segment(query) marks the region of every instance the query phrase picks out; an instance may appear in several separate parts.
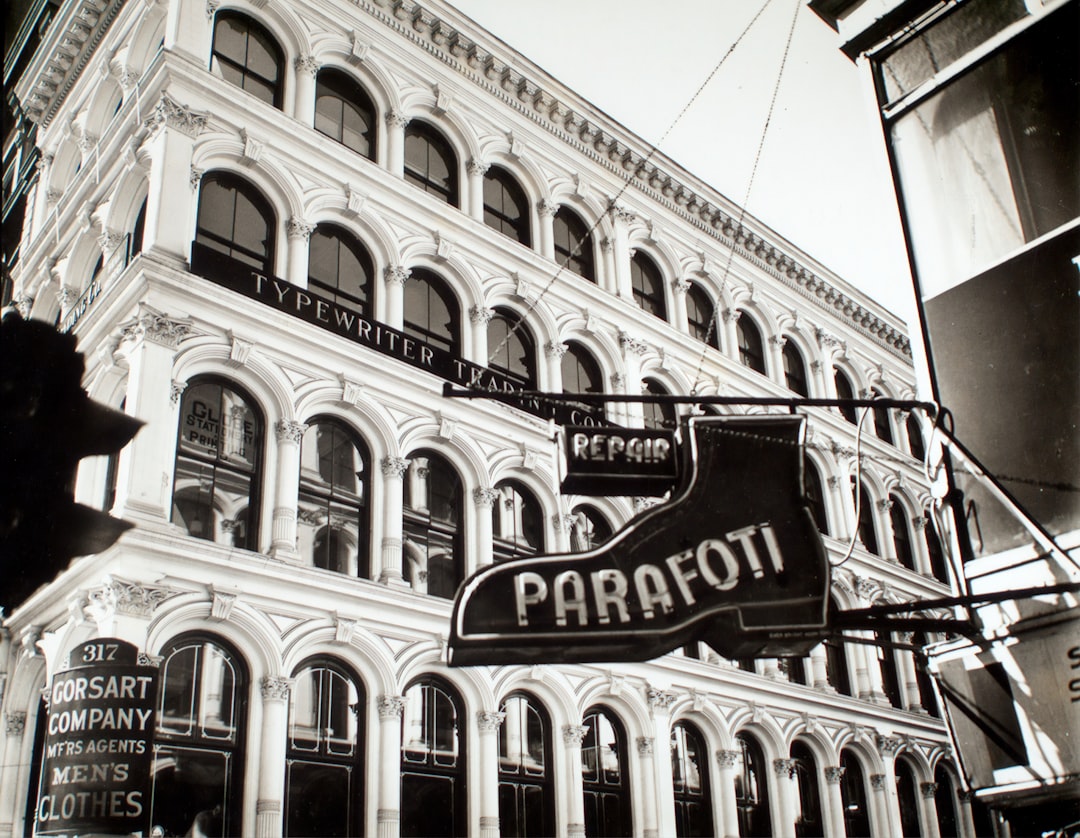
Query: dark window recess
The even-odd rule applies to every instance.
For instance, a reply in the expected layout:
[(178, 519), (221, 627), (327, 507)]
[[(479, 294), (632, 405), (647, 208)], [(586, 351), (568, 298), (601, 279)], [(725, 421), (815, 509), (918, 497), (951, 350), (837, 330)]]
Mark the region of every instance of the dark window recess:
[(500, 167), (491, 167), (483, 179), (484, 221), (486, 225), (495, 229), (526, 246), (531, 246), (529, 203), (525, 192), (510, 173)]
[(676, 835), (680, 838), (697, 838), (714, 835), (709, 780), (709, 753), (703, 737), (696, 727), (687, 722), (678, 722), (673, 726), (670, 742), (673, 787), (676, 819)]
[(796, 346), (795, 347), (790, 339), (785, 342), (782, 353), (786, 387), (798, 396), (809, 397), (809, 389), (806, 368), (802, 355)]
[(766, 368), (763, 342), (761, 332), (744, 311), (739, 318), (736, 324), (736, 330), (739, 358), (742, 365), (761, 374), (766, 374)]
[(550, 718), (541, 704), (532, 696), (516, 692), (506, 699), (501, 708), (504, 718), (499, 730), (499, 825), (501, 838), (531, 838), (555, 834), (554, 821), (555, 799), (553, 779), (553, 759)]
[(459, 206), (458, 168), (456, 155), (449, 143), (442, 134), (426, 123), (413, 121), (406, 127), (404, 145), (405, 151), (404, 176), (407, 181), (453, 206)]
[(282, 108), (282, 70), (284, 62), (283, 54), (275, 39), (266, 28), (247, 16), (236, 12), (227, 11), (217, 14), (215, 21), (211, 68), (224, 79), (276, 108)]
[(553, 220), (554, 248), (556, 261), (567, 270), (591, 282), (597, 282), (595, 269), (592, 237), (587, 226), (575, 212), (560, 206)]
[(707, 291), (695, 284), (691, 284), (686, 293), (686, 301), (689, 332), (695, 339), (718, 349), (720, 348), (719, 325), (716, 321), (716, 309)]
[(404, 694), (405, 704), (402, 717), (401, 784), (401, 799), (408, 804), (401, 807), (400, 835), (404, 838), (428, 838), (432, 836), (463, 836), (467, 835), (465, 737), (459, 727), (463, 714), (461, 701), (448, 685), (436, 678), (428, 678), (412, 685)]
[(347, 231), (335, 225), (321, 223), (310, 236), (309, 249), (308, 284), (314, 291), (346, 308), (351, 309), (362, 315), (368, 315), (371, 309), (374, 269), (371, 257), (357, 238)]
[(411, 276), (406, 280), (404, 292), (404, 332), (422, 343), (442, 349), (456, 356), (460, 355), (460, 317), (458, 303), (447, 284), (435, 274), (422, 269), (412, 271)]
[(661, 319), (666, 319), (666, 306), (662, 275), (659, 269), (652, 260), (640, 254), (636, 254), (631, 261), (630, 274), (633, 297), (641, 309)]
[(344, 72), (332, 69), (324, 69), (319, 72), (317, 80), (314, 125), (315, 129), (368, 159), (375, 159), (376, 149), (376, 127), (375, 108), (369, 96), (359, 84)]
[[(242, 178), (227, 172), (213, 172), (204, 176), (201, 183), (195, 242), (212, 252), (226, 256), (267, 273), (272, 273), (275, 248), (275, 214), (270, 204), (257, 188)], [(197, 253), (193, 253), (193, 270), (202, 266), (197, 263)]]
[(587, 836), (605, 836), (609, 838), (628, 838), (632, 835), (629, 779), (626, 772), (627, 761), (626, 738), (623, 728), (616, 718), (603, 708), (593, 708), (586, 715), (583, 722), (586, 731), (581, 750), (583, 786), (585, 809), (585, 832)]
[(461, 531), (463, 492), (460, 478), (452, 465), (435, 451), (419, 450), (409, 456), (410, 466), (405, 475), (403, 560), (405, 579), (416, 589), (441, 598), (453, 598), (464, 575), (463, 539)]

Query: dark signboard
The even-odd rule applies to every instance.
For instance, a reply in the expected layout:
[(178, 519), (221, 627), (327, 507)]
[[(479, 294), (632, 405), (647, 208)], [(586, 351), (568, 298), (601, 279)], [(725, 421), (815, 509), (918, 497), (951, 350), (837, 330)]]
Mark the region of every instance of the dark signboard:
[(805, 653), (825, 637), (829, 568), (824, 546), (804, 496), (802, 479), (804, 419), (796, 416), (756, 417), (693, 417), (683, 425), (682, 481), (670, 500), (636, 517), (606, 543), (587, 552), (524, 558), (481, 569), (462, 584), (455, 601), (449, 646), (451, 665), (648, 660), (694, 640), (703, 640), (727, 657), (776, 656)]
[(138, 653), (134, 645), (114, 638), (99, 638), (79, 644), (70, 655), (72, 667), (55, 675), (49, 690), (46, 742), (34, 828), (36, 834), (109, 834), (124, 835), (144, 831), (148, 825), (158, 669), (137, 663)]
[(565, 430), (565, 453), (568, 469), (561, 487), (563, 492), (596, 495), (662, 495), (672, 487), (677, 476), (677, 455), (674, 432), (661, 430), (627, 429), (612, 427), (567, 426)]

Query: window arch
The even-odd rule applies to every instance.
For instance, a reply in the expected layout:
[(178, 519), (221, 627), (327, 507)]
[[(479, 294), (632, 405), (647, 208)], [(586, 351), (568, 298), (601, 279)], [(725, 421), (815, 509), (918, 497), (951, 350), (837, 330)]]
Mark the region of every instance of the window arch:
[(857, 533), (859, 539), (866, 550), (876, 555), (880, 555), (874, 520), (874, 513), (872, 501), (866, 485), (852, 476), (851, 481), (851, 486), (853, 497), (858, 506)]
[(719, 324), (715, 322), (716, 308), (708, 292), (696, 283), (691, 283), (686, 292), (686, 302), (688, 325), (690, 335), (697, 340), (715, 348), (720, 349), (720, 333)]
[(825, 534), (829, 533), (824, 487), (817, 466), (807, 457), (804, 462), (804, 481), (805, 497), (819, 532)]
[(709, 782), (709, 754), (704, 738), (695, 725), (685, 721), (679, 721), (672, 728), (670, 743), (677, 837), (714, 835), (714, 828), (711, 810), (711, 796)]
[(466, 759), (466, 737), (461, 726), (464, 719), (464, 704), (455, 690), (442, 679), (429, 675), (412, 684), (404, 693), (404, 710), (402, 720), (401, 799), (410, 803), (401, 808), (400, 835), (404, 838), (426, 838), (430, 836), (463, 836), (467, 834)]
[(533, 493), (518, 481), (503, 481), (495, 487), (496, 494), (492, 512), (494, 558), (498, 561), (544, 552), (544, 521), (543, 508)]
[(564, 206), (560, 206), (557, 211), (553, 220), (554, 246), (556, 261), (566, 269), (593, 283), (597, 281), (595, 267), (592, 236), (585, 222), (573, 211)]
[(303, 664), (294, 675), (294, 683), (290, 691), (285, 790), (286, 835), (292, 838), (301, 836), (363, 835), (364, 749), (363, 713), (366, 701), (360, 679), (347, 668), (334, 660), (314, 660)]
[(632, 833), (629, 778), (627, 774), (627, 756), (626, 735), (621, 724), (613, 714), (605, 708), (597, 706), (586, 712), (583, 722), (586, 731), (581, 750), (583, 786), (585, 809), (585, 832), (587, 836), (630, 837)]
[(246, 15), (233, 11), (224, 11), (217, 14), (214, 27), (211, 70), (226, 80), (276, 108), (282, 107), (284, 55), (274, 36), (262, 25)]
[(848, 749), (844, 749), (841, 753), (839, 764), (842, 769), (840, 787), (846, 834), (850, 836), (870, 835), (871, 831), (864, 774), (860, 760)]
[(816, 758), (808, 745), (801, 741), (797, 740), (791, 745), (790, 756), (795, 762), (795, 774), (798, 809), (796, 815), (795, 830), (797, 838), (823, 838), (824, 832), (821, 792)]
[[(890, 444), (894, 444), (894, 438), (892, 430), (890, 411), (887, 407), (879, 406), (875, 404), (873, 408), (875, 435), (881, 440)], [(884, 394), (876, 388), (871, 389), (871, 397), (874, 399), (880, 399), (885, 398)]]
[(666, 304), (662, 273), (653, 260), (641, 253), (637, 253), (631, 258), (630, 271), (631, 286), (633, 298), (641, 309), (661, 319), (666, 319)]
[(742, 312), (736, 323), (736, 330), (739, 358), (742, 365), (761, 374), (766, 374), (766, 366), (763, 342), (761, 333), (757, 326), (746, 312)]
[[(567, 349), (561, 360), (561, 369), (563, 392), (568, 394), (581, 393), (603, 393), (604, 389), (601, 368), (591, 353), (579, 343), (572, 341), (567, 344)], [(588, 405), (583, 403), (576, 406), (579, 410), (598, 419), (603, 418), (603, 407), (598, 405)]]
[[(834, 379), (837, 398), (841, 400), (853, 400), (855, 397), (855, 391), (850, 379), (845, 372), (838, 368), (834, 368)], [(856, 408), (849, 404), (843, 404), (838, 408), (842, 416), (850, 423), (855, 424), (857, 421)]]
[(572, 549), (577, 552), (584, 552), (599, 546), (610, 538), (614, 531), (612, 526), (607, 519), (600, 511), (589, 505), (584, 504), (576, 507), (573, 512), (573, 519), (571, 535)]
[[(643, 403), (644, 425), (646, 429), (670, 429), (677, 427), (678, 419), (676, 410), (673, 404), (651, 403)], [(654, 379), (643, 379), (641, 387), (643, 395), (651, 396), (670, 395), (666, 387)]]
[(422, 121), (413, 121), (405, 128), (404, 145), (404, 179), (428, 193), (453, 206), (459, 206), (459, 181), (457, 157), (449, 141), (434, 127)]
[(916, 570), (914, 554), (906, 507), (895, 494), (889, 496), (889, 511), (894, 547), (896, 558), (901, 565), (911, 570)]
[(537, 359), (535, 345), (531, 332), (517, 315), (507, 310), (497, 309), (487, 325), (489, 361), (491, 368), (507, 377), (524, 389), (537, 389), (536, 363)]
[(205, 267), (219, 270), (232, 270), (232, 265), (221, 257), (240, 262), (268, 273), (273, 273), (276, 232), (276, 217), (271, 204), (255, 186), (245, 179), (229, 172), (219, 171), (206, 174), (201, 181), (195, 243), (192, 256), (193, 270), (199, 271)]
[(789, 338), (784, 344), (782, 353), (785, 381), (787, 388), (798, 395), (805, 397), (809, 397), (809, 386), (804, 359), (799, 349)]
[(248, 696), (248, 674), (243, 659), (223, 641), (213, 636), (192, 635), (175, 640), (162, 650), (152, 781), (150, 823), (168, 835), (200, 834), (219, 837), (240, 834), (245, 730)]
[(740, 762), (736, 765), (735, 784), (736, 805), (738, 809), (739, 833), (744, 838), (772, 835), (769, 807), (768, 776), (765, 757), (762, 747), (752, 735), (741, 733), (735, 736), (735, 748), (740, 754)]
[(367, 158), (374, 161), (376, 154), (376, 110), (371, 98), (360, 84), (348, 74), (333, 68), (320, 69), (317, 78), (314, 129)]
[(530, 206), (526, 193), (510, 172), (500, 166), (492, 166), (484, 176), (483, 185), (483, 207), (485, 224), (528, 247), (531, 243)]
[(302, 552), (316, 567), (365, 578), (370, 578), (369, 511), (370, 458), (366, 445), (342, 423), (328, 416), (311, 421), (303, 434), (300, 450), (300, 476), (298, 506), (298, 540)]
[(358, 238), (342, 227), (332, 224), (319, 224), (309, 238), (308, 286), (341, 306), (365, 316), (370, 314), (372, 307), (372, 292), (374, 285), (374, 266), (370, 255)]
[(404, 292), (404, 333), (428, 345), (442, 349), (454, 355), (460, 355), (460, 313), (457, 301), (447, 283), (437, 275), (425, 269), (414, 269), (406, 282)]
[(900, 810), (901, 832), (904, 838), (918, 838), (922, 835), (919, 814), (919, 789), (914, 769), (906, 759), (902, 757), (896, 759), (895, 766), (896, 792)]
[(553, 770), (552, 728), (549, 716), (542, 704), (528, 693), (516, 692), (505, 698), (500, 709), (505, 717), (499, 729), (499, 823), (501, 837), (507, 838), (555, 835), (555, 800)]
[(921, 423), (919, 419), (914, 412), (909, 413), (905, 422), (909, 451), (912, 457), (917, 460), (924, 460), (926, 457), (926, 448), (922, 432)]
[(452, 598), (465, 575), (462, 522), (463, 518), (463, 487), (457, 471), (444, 457), (432, 450), (422, 449), (411, 455), (404, 495), (405, 579), (416, 589), (441, 598)]
[(247, 549), (257, 549), (257, 535), (263, 439), (263, 418), (249, 396), (228, 382), (215, 379), (198, 379), (189, 384), (182, 396), (175, 466), (172, 521), (185, 528), (190, 536)]

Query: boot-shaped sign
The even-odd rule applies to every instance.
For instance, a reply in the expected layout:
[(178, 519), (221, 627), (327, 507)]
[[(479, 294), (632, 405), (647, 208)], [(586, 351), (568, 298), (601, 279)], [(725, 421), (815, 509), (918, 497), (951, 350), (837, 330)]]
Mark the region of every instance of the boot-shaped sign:
[(683, 424), (683, 478), (670, 500), (637, 516), (599, 548), (580, 553), (529, 557), (483, 568), (464, 582), (455, 600), (450, 641), (450, 665), (648, 660), (693, 641), (704, 640), (726, 658), (802, 655), (825, 637), (830, 565), (803, 491), (803, 417), (791, 416), (751, 417), (692, 417)]

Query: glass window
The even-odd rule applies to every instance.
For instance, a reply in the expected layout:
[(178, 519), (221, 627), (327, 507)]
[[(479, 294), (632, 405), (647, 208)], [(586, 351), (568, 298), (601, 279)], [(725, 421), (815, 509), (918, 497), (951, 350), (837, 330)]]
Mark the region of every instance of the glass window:
[[(873, 408), (873, 413), (875, 432), (876, 436), (883, 441), (893, 445), (894, 440), (891, 423), (891, 412), (888, 408), (875, 405)], [(884, 394), (875, 388), (871, 392), (871, 398), (876, 399), (885, 398)]]
[(487, 326), (489, 366), (512, 380), (524, 389), (536, 389), (536, 352), (531, 332), (517, 316), (508, 311), (496, 310)]
[(404, 332), (424, 344), (442, 349), (454, 355), (460, 355), (460, 316), (458, 304), (449, 287), (440, 277), (425, 269), (415, 269), (405, 283), (404, 294)]
[[(603, 393), (604, 389), (601, 370), (591, 353), (583, 346), (575, 342), (570, 342), (561, 360), (561, 373), (564, 393)], [(575, 406), (582, 412), (597, 417), (603, 417), (603, 407), (599, 405), (588, 405), (583, 403)]]
[[(826, 672), (826, 679), (829, 685), (842, 695), (853, 696), (853, 690), (847, 662), (845, 645), (842, 640), (835, 636), (833, 636), (823, 642), (825, 654)], [(837, 613), (839, 609), (836, 600), (830, 597), (829, 604), (829, 610), (831, 614)]]
[(670, 744), (676, 823), (676, 833), (679, 838), (710, 836), (714, 834), (709, 783), (708, 752), (703, 737), (695, 726), (681, 720), (673, 726)]
[(805, 484), (805, 497), (819, 531), (824, 534), (829, 534), (825, 501), (825, 496), (820, 474), (816, 466), (807, 458), (805, 462), (804, 474)]
[(824, 838), (824, 826), (822, 814), (822, 805), (817, 763), (813, 753), (805, 743), (797, 741), (791, 745), (790, 756), (795, 762), (795, 777), (798, 796), (797, 802), (798, 806), (795, 825), (796, 838)]
[(213, 172), (204, 176), (201, 182), (195, 242), (197, 250), (193, 254), (193, 269), (199, 270), (201, 256), (204, 261), (223, 256), (268, 273), (272, 273), (275, 247), (275, 215), (272, 207), (259, 190), (246, 180), (228, 172)]
[(143, 242), (145, 234), (145, 227), (147, 203), (147, 199), (144, 199), (139, 210), (131, 233), (128, 238), (128, 250), (125, 264), (129, 263), (135, 256), (142, 252)]
[(407, 181), (453, 206), (459, 206), (458, 169), (457, 158), (450, 144), (441, 133), (426, 123), (415, 121), (406, 126), (404, 142), (405, 155), (404, 166), (404, 176)]
[(484, 176), (483, 185), (484, 223), (526, 246), (531, 246), (529, 202), (523, 189), (509, 172), (499, 166), (492, 166)]
[(875, 632), (876, 644), (873, 648), (877, 655), (883, 690), (891, 705), (897, 708), (903, 708), (904, 702), (900, 682), (893, 636), (888, 632)]
[(374, 268), (370, 255), (358, 239), (343, 228), (330, 224), (320, 224), (311, 235), (309, 242), (308, 284), (311, 289), (344, 307), (366, 316), (371, 309)]
[(462, 514), (462, 485), (457, 472), (447, 460), (434, 451), (420, 450), (411, 455), (404, 493), (404, 575), (414, 589), (442, 598), (453, 598), (464, 575), (464, 554), (461, 528)]
[(573, 551), (584, 552), (599, 546), (609, 539), (613, 533), (613, 528), (606, 518), (596, 509), (587, 505), (582, 505), (574, 508), (571, 538)]
[(591, 282), (597, 282), (596, 276), (592, 237), (588, 227), (576, 213), (564, 206), (560, 206), (553, 220), (555, 260), (566, 269)]
[(769, 808), (768, 781), (764, 752), (755, 738), (746, 734), (740, 734), (735, 737), (736, 748), (741, 754), (741, 762), (736, 766), (735, 781), (736, 804), (738, 809), (739, 829), (740, 836), (772, 836)]
[(896, 792), (900, 810), (901, 830), (903, 838), (918, 838), (922, 835), (919, 814), (919, 790), (917, 780), (912, 766), (904, 758), (897, 758), (895, 765)]
[[(840, 400), (853, 400), (855, 397), (855, 391), (850, 379), (843, 371), (838, 368), (834, 370), (834, 378), (837, 397)], [(857, 419), (856, 408), (850, 404), (842, 404), (838, 408), (842, 416), (849, 422), (853, 424), (857, 423)]]
[(955, 788), (952, 772), (945, 768), (944, 763), (939, 763), (935, 771), (934, 780), (936, 787), (934, 796), (938, 825), (938, 833), (941, 838), (958, 838), (960, 831)]
[(365, 702), (359, 679), (335, 661), (316, 661), (304, 665), (295, 676), (290, 693), (285, 797), (286, 837), (363, 835), (364, 754), (362, 725)]
[(743, 312), (736, 323), (736, 333), (740, 362), (745, 366), (761, 374), (766, 374), (765, 357), (761, 333), (747, 313)]
[(906, 508), (897, 496), (890, 495), (890, 510), (889, 510), (895, 556), (899, 563), (910, 570), (915, 570), (915, 562), (910, 533)]
[(720, 344), (718, 324), (715, 319), (716, 315), (715, 307), (707, 291), (697, 284), (691, 283), (686, 293), (686, 301), (689, 332), (697, 340), (719, 349)]
[(840, 763), (842, 770), (840, 787), (846, 833), (850, 836), (869, 836), (871, 832), (864, 775), (860, 761), (846, 748), (841, 754)]
[(229, 11), (218, 13), (215, 22), (211, 68), (225, 80), (241, 88), (274, 107), (282, 107), (282, 70), (284, 63), (283, 54), (275, 39), (265, 27), (243, 14)]
[(324, 69), (319, 71), (317, 79), (314, 127), (319, 131), (368, 159), (374, 159), (376, 150), (376, 129), (375, 108), (369, 96), (359, 84), (346, 73), (333, 69)]
[(492, 511), (494, 553), (496, 561), (541, 553), (544, 549), (544, 519), (542, 507), (532, 492), (516, 481), (509, 481), (498, 484)]
[(501, 710), (505, 715), (499, 730), (499, 824), (501, 838), (527, 838), (554, 835), (554, 805), (553, 766), (550, 719), (542, 705), (533, 697), (523, 693), (514, 693), (503, 702)]
[(585, 833), (587, 837), (628, 838), (632, 835), (629, 780), (626, 770), (627, 759), (625, 734), (621, 725), (614, 715), (602, 708), (592, 708), (585, 716), (583, 723), (586, 729), (581, 752), (585, 815)]
[(630, 268), (630, 274), (633, 297), (641, 309), (662, 319), (666, 319), (666, 306), (662, 275), (659, 269), (651, 259), (639, 253), (632, 256)]
[(401, 807), (400, 835), (404, 838), (428, 838), (432, 836), (463, 836), (467, 834), (465, 754), (465, 737), (459, 727), (463, 714), (463, 704), (451, 687), (440, 679), (429, 677), (411, 685), (404, 694), (405, 705), (402, 720), (401, 785), (401, 800), (406, 804)]
[(356, 435), (338, 421), (325, 418), (312, 421), (304, 432), (300, 450), (300, 477), (298, 507), (298, 543), (301, 554), (309, 558), (315, 567), (366, 578), (370, 577), (369, 556), (370, 552), (367, 501), (370, 472), (370, 459), (366, 448)]
[[(644, 427), (648, 429), (674, 429), (678, 422), (676, 409), (673, 404), (653, 403), (643, 403)], [(646, 379), (642, 383), (642, 389), (643, 395), (650, 396), (670, 395), (666, 388), (656, 380)]]
[(174, 483), (172, 521), (185, 528), (191, 536), (247, 549), (257, 549), (257, 532), (263, 423), (250, 398), (228, 384), (214, 380), (196, 380), (184, 390), (181, 406)]
[(809, 389), (805, 363), (799, 350), (789, 338), (785, 343), (782, 352), (785, 380), (787, 388), (798, 395), (805, 397), (809, 397)]
[(162, 829), (165, 835), (227, 836), (240, 834), (245, 719), (248, 687), (246, 669), (240, 657), (214, 638), (191, 637), (179, 640), (164, 649), (161, 663), (157, 729), (155, 738), (151, 803), (151, 824)]
[(923, 531), (932, 573), (937, 580), (948, 583), (950, 579), (948, 564), (942, 542), (939, 536), (934, 516), (927, 509), (924, 513), (924, 524)]
[(873, 503), (864, 483), (857, 483), (853, 475), (851, 481), (852, 492), (858, 505), (857, 535), (859, 540), (867, 551), (874, 554), (880, 555), (874, 521)]
[(926, 449), (921, 428), (921, 423), (917, 416), (913, 413), (909, 413), (905, 424), (908, 438), (909, 450), (912, 457), (918, 460), (924, 460), (926, 456)]

